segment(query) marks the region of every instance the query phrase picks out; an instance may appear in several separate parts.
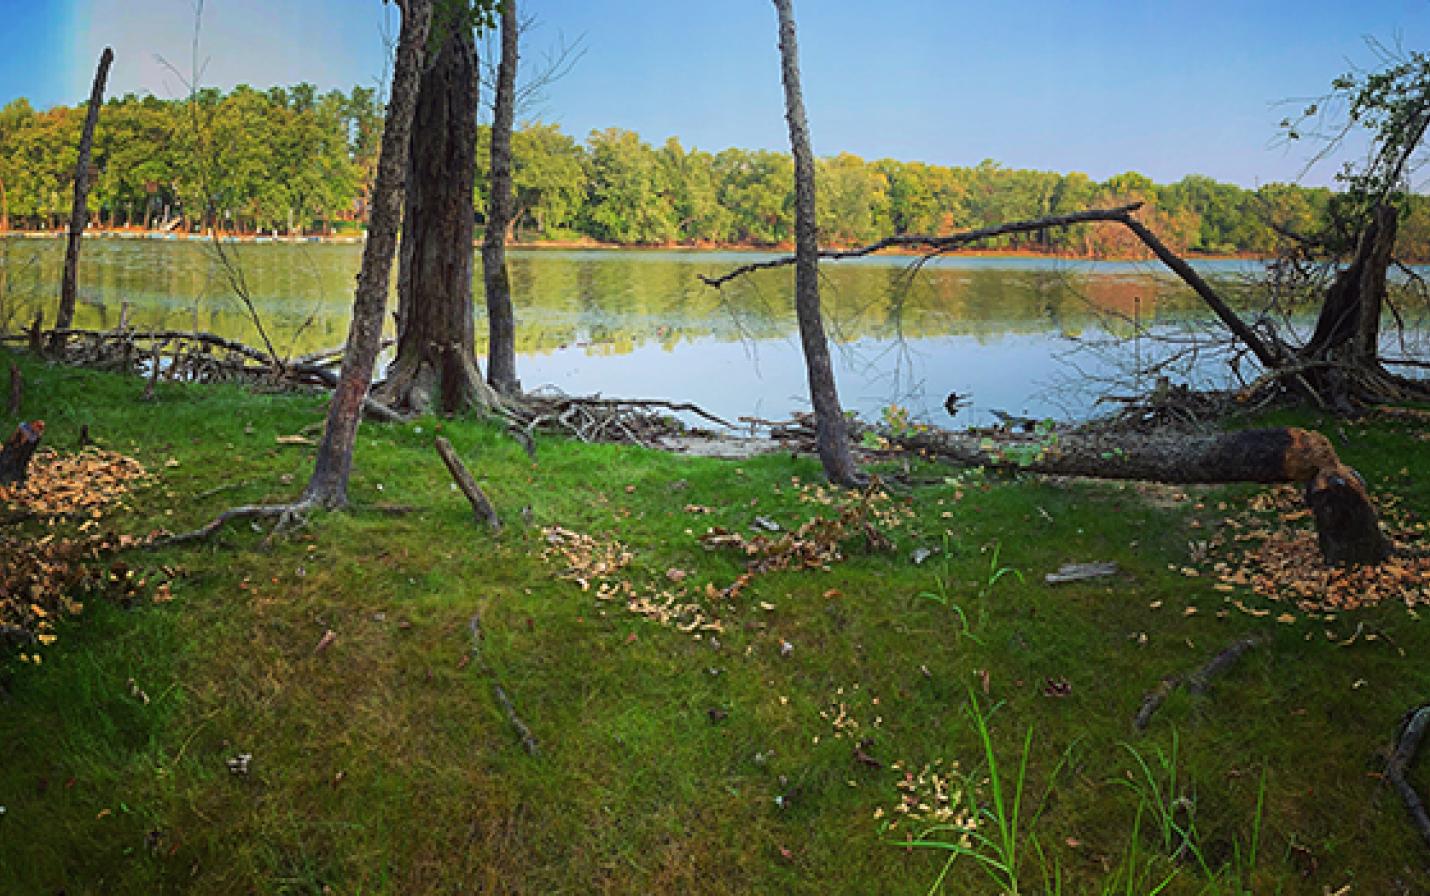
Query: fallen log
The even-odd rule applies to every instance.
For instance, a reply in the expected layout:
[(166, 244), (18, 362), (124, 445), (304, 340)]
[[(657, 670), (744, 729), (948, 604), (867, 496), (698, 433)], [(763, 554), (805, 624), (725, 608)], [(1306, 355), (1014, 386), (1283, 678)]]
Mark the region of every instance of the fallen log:
[(30, 422), (21, 422), (14, 433), (0, 448), (0, 484), (23, 483), (28, 475), (28, 467), (42, 437), (45, 427), (43, 421), (37, 420)]
[(484, 522), (495, 531), (500, 531), (502, 524), (495, 508), (457, 455), (450, 443), (444, 436), (438, 436), (435, 441), (436, 449), (456, 484), (467, 498), (471, 505), (478, 522)]
[(901, 435), (895, 441), (903, 448), (957, 464), (1116, 480), (1145, 480), (1168, 483), (1292, 483), (1306, 485), (1306, 502), (1314, 514), (1322, 556), (1329, 564), (1376, 564), (1389, 557), (1390, 545), (1382, 531), (1361, 475), (1341, 462), (1329, 440), (1319, 433), (1297, 428), (1278, 428), (1211, 434), (1086, 432), (1024, 437), (992, 436), (932, 430)]

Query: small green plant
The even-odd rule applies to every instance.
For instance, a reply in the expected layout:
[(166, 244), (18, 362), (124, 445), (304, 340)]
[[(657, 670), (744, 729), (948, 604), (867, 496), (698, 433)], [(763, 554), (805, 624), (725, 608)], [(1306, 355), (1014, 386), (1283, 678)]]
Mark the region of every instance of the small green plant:
[[(993, 541), (991, 547), (987, 576), (978, 596), (986, 597), (1000, 580), (1010, 575), (1016, 577), (1021, 584), (1025, 579), (1021, 571), (1011, 566), (1000, 565), (1001, 542)], [(989, 547), (985, 546), (985, 552), (990, 551)]]
[(944, 531), (939, 562), (940, 570), (934, 574), (934, 585), (932, 590), (919, 592), (919, 596), (938, 603), (955, 614), (959, 619), (962, 629), (960, 634), (967, 636), (976, 642), (982, 643), (973, 633), (967, 615), (961, 606), (955, 601), (952, 593), (950, 564), (954, 548), (951, 532)]

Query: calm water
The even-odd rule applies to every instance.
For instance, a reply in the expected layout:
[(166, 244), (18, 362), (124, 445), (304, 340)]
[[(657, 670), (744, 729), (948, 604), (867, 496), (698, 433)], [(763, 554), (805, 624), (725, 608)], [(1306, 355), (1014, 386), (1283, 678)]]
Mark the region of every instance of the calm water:
[[(835, 343), (836, 373), (844, 405), (872, 419), (889, 403), (900, 403), (934, 422), (949, 423), (941, 405), (950, 390), (969, 397), (972, 407), (958, 416), (961, 423), (987, 422), (992, 409), (1060, 418), (1086, 416), (1099, 392), (1132, 386), (1118, 371), (1138, 354), (1145, 360), (1156, 351), (1147, 339), (1132, 339), (1134, 317), (1161, 332), (1175, 333), (1203, 315), (1192, 295), (1151, 264), (988, 258), (943, 258), (911, 275), (908, 258), (865, 259), (822, 266), (827, 324)], [(518, 322), (519, 375), (527, 388), (550, 386), (567, 392), (690, 400), (730, 419), (745, 414), (779, 419), (806, 407), (804, 374), (795, 331), (791, 270), (763, 272), (717, 293), (696, 279), (763, 256), (748, 253), (515, 250), (510, 257)], [(129, 302), (131, 324), (205, 329), (258, 345), (258, 336), (209, 246), (201, 243), (99, 239), (85, 241), (77, 326), (114, 327), (123, 301)], [(247, 287), (279, 350), (298, 354), (340, 345), (345, 339), (360, 246), (267, 244), (232, 246)], [(59, 240), (3, 239), (0, 243), (0, 323), (27, 323), (38, 306), (52, 319), (64, 247)], [(1246, 262), (1211, 262), (1202, 271), (1228, 282), (1253, 270)], [(1116, 344), (1116, 351), (1073, 350), (1076, 340)], [(1223, 376), (1223, 366), (1203, 361), (1201, 377)], [(484, 330), (478, 282), (479, 342)]]

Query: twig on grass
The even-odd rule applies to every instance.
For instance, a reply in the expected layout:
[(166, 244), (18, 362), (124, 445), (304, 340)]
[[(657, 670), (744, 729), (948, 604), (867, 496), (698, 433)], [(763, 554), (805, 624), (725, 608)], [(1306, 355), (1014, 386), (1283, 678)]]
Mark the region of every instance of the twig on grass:
[(513, 703), (494, 672), (481, 653), (480, 648), (482, 632), (479, 614), (474, 614), (469, 621), (472, 643), (470, 653), (480, 672), (491, 680), (495, 697), (503, 712), (527, 753), (534, 757), (539, 755), (539, 746), (531, 730), (517, 714)]
[(1192, 695), (1204, 695), (1208, 690), (1212, 679), (1225, 672), (1250, 650), (1264, 643), (1264, 638), (1257, 636), (1247, 636), (1236, 641), (1218, 653), (1200, 668), (1190, 674), (1165, 678), (1152, 690), (1146, 694), (1140, 707), (1134, 718), (1134, 726), (1139, 731), (1145, 730), (1150, 723), (1152, 717), (1178, 687), (1185, 687)]

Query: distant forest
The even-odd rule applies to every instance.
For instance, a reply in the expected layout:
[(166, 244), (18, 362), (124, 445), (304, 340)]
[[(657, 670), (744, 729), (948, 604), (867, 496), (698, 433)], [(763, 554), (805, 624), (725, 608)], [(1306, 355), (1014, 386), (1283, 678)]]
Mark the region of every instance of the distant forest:
[[(286, 88), (205, 90), (193, 102), (132, 95), (108, 100), (101, 114), (94, 147), (94, 185), (89, 202), (95, 223), (105, 227), (197, 228), (205, 191), (213, 196), (222, 229), (241, 232), (322, 233), (363, 220), (366, 190), (375, 170), (383, 109), (372, 89), (320, 93), (309, 83)], [(889, 160), (870, 161), (843, 153), (819, 160), (819, 222), (824, 242), (858, 244), (893, 233), (936, 234), (1126, 202), (1144, 201), (1143, 219), (1177, 250), (1205, 253), (1271, 253), (1279, 241), (1273, 223), (1301, 232), (1315, 231), (1331, 194), (1327, 189), (1274, 183), (1252, 190), (1193, 174), (1166, 186), (1132, 171), (1098, 182), (1083, 174), (1009, 169), (990, 159), (968, 168)], [(513, 238), (524, 241), (588, 239), (621, 245), (718, 244), (769, 246), (793, 241), (792, 163), (787, 153), (732, 148), (713, 153), (683, 146), (674, 136), (656, 148), (629, 130), (592, 131), (583, 144), (551, 124), (532, 123), (513, 135), (517, 216)], [(56, 228), (68, 218), (75, 151), (84, 114), (83, 106), (36, 110), (22, 97), (0, 109), (0, 228)], [(1142, 248), (1124, 228), (1080, 227), (1000, 240), (995, 247), (1099, 257), (1140, 256)], [(1415, 196), (1399, 236), (1401, 257), (1430, 259), (1430, 197)], [(475, 209), (485, 208), (485, 170), (478, 170)]]

